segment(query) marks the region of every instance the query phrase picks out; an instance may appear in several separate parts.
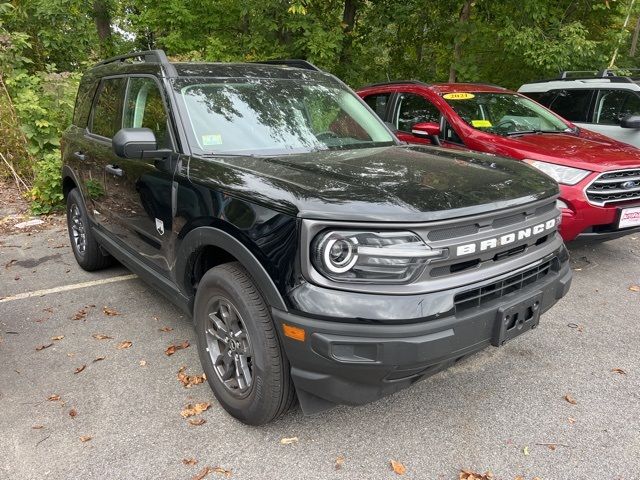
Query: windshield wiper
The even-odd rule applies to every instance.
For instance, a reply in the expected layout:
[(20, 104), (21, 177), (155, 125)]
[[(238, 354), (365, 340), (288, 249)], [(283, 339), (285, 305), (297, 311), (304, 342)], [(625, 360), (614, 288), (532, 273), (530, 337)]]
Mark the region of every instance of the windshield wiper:
[(565, 130), (549, 130), (533, 129), (531, 130), (527, 130), (508, 132), (504, 135), (509, 136), (523, 135), (532, 134), (545, 134), (549, 133), (549, 134), (572, 133), (576, 133), (569, 129)]

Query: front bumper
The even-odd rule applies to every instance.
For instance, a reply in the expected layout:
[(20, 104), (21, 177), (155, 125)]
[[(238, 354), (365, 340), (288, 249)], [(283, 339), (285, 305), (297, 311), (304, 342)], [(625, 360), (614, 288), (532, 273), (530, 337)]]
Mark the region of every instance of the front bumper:
[[(372, 321), (349, 321), (307, 316), (273, 309), (273, 316), (282, 338), (285, 351), (291, 365), (291, 373), (303, 410), (307, 413), (323, 410), (335, 404), (357, 405), (370, 402), (406, 387), (419, 379), (443, 369), (468, 355), (486, 347), (494, 340), (500, 309), (506, 305), (513, 305), (539, 294), (541, 312), (546, 311), (568, 292), (572, 277), (564, 247), (561, 248), (562, 260), (558, 259), (556, 266), (541, 278), (505, 295), (459, 312), (455, 307), (445, 314), (437, 314), (424, 321), (411, 320), (412, 323)], [(284, 335), (283, 324), (303, 329), (305, 333), (305, 341), (295, 340)], [(464, 287), (468, 291), (488, 287), (496, 282), (495, 278)], [(425, 295), (424, 301), (428, 304), (430, 296), (440, 299), (443, 292)], [(445, 292), (452, 298), (457, 292)]]
[(616, 238), (640, 231), (640, 228), (635, 227), (622, 229), (617, 228), (621, 208), (640, 207), (640, 202), (628, 202), (603, 206), (594, 205), (588, 202), (583, 191), (584, 185), (590, 183), (591, 177), (575, 186), (560, 185), (561, 194), (559, 199), (569, 206), (562, 209), (562, 222), (559, 229), (564, 241), (568, 242), (576, 239), (587, 240), (604, 240)]

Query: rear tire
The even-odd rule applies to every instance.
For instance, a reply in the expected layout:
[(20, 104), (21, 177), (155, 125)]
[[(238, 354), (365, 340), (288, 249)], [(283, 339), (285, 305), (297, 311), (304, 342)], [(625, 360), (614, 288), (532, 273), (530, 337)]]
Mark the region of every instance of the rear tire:
[(244, 423), (252, 425), (263, 425), (284, 414), (292, 405), (295, 399), (295, 391), (289, 374), (289, 365), (281, 345), (267, 305), (246, 270), (237, 262), (217, 266), (205, 273), (198, 285), (194, 308), (194, 317), (200, 359), (209, 384), (219, 402), (228, 413)]
[(67, 204), (66, 208), (68, 232), (73, 253), (79, 266), (87, 271), (96, 271), (110, 266), (113, 262), (113, 258), (103, 252), (93, 234), (84, 203), (78, 189), (74, 188), (69, 193), (67, 197)]

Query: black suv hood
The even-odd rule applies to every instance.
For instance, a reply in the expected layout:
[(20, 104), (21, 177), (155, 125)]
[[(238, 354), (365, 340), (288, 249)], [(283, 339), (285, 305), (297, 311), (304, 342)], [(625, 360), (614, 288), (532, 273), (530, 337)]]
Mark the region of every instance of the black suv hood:
[(275, 157), (238, 157), (192, 158), (189, 167), (190, 177), (194, 182), (211, 185), (231, 195), (306, 218), (361, 221), (425, 221), (469, 215), (523, 204), (558, 194), (558, 186), (553, 180), (521, 162), (479, 153), (421, 146), (393, 146), (391, 147), (327, 151)]

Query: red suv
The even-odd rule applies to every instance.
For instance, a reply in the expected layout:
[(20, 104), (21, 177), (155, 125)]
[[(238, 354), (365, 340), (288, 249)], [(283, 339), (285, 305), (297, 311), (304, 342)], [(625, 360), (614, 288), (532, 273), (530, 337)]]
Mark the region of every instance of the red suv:
[(554, 178), (560, 185), (561, 195), (558, 203), (563, 215), (561, 233), (566, 242), (578, 237), (609, 238), (623, 235), (640, 229), (640, 150), (596, 133), (577, 127), (527, 97), (500, 87), (478, 84), (426, 84), (415, 80), (371, 85), (357, 92), (373, 110), (395, 130), (399, 139), (412, 143), (431, 144), (449, 148), (470, 149), (523, 160)]

